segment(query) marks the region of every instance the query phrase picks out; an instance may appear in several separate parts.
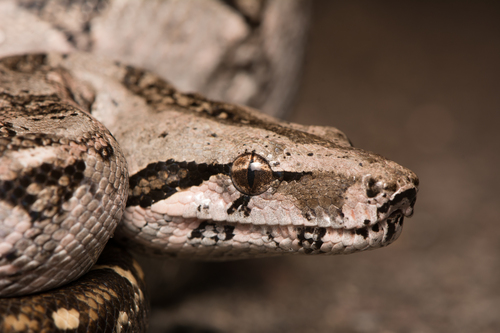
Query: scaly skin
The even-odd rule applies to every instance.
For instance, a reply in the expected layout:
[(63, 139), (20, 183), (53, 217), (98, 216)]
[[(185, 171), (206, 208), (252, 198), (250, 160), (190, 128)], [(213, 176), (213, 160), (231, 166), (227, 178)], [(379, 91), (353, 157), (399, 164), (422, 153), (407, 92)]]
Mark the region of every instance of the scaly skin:
[[(197, 94), (183, 94), (153, 73), (83, 54), (74, 53), (20, 56), (0, 60), (0, 149), (0, 183), (3, 197), (0, 203), (0, 296), (12, 296), (41, 291), (68, 283), (91, 268), (122, 215), (114, 238), (131, 248), (150, 255), (217, 260), (288, 254), (343, 254), (382, 247), (394, 241), (401, 232), (404, 217), (412, 214), (418, 188), (418, 178), (413, 172), (379, 155), (353, 147), (343, 133), (332, 127), (305, 126), (283, 122), (248, 108), (209, 100)], [(139, 295), (135, 269), (103, 264), (98, 266), (121, 276), (132, 295)], [(8, 308), (35, 309), (42, 298), (10, 299)], [(56, 318), (46, 325), (57, 325), (57, 318), (84, 314), (57, 303), (52, 311)], [(142, 321), (144, 300), (135, 297), (136, 312), (114, 317), (117, 325), (132, 325), (124, 319), (136, 313)], [(106, 296), (100, 292), (83, 302), (89, 306), (105, 297), (114, 300), (114, 291), (108, 291), (109, 280), (102, 280)], [(13, 328), (27, 323), (18, 312), (0, 318)], [(96, 326), (101, 317), (90, 313), (81, 321)], [(66, 322), (83, 329), (73, 318)], [(73, 293), (64, 287), (56, 292)]]
[[(384, 246), (395, 240), (400, 233), (404, 216), (411, 216), (417, 193), (418, 179), (413, 172), (376, 154), (352, 147), (346, 136), (335, 128), (297, 125), (279, 121), (249, 108), (212, 101), (196, 94), (184, 94), (152, 73), (90, 57), (74, 54), (64, 58), (57, 55), (49, 57), (49, 63), (62, 67), (94, 90), (92, 114), (110, 129), (121, 145), (129, 165), (130, 181), (129, 195), (123, 221), (117, 230), (117, 238), (146, 253), (191, 258), (218, 259), (291, 253), (340, 254)], [(253, 172), (247, 173), (250, 164), (242, 164), (243, 175), (263, 184), (260, 193), (250, 193), (237, 184), (245, 179), (234, 178), (236, 161), (245, 154), (261, 168), (261, 179)]]

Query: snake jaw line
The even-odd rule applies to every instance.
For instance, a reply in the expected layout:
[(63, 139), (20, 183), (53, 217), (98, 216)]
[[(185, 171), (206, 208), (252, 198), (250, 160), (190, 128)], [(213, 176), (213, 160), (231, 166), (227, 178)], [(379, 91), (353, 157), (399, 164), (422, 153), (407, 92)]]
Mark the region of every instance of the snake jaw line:
[[(153, 205), (151, 209), (134, 206), (127, 208), (123, 222), (117, 231), (119, 239), (128, 239), (126, 243), (142, 252), (150, 254), (211, 260), (232, 259), (240, 257), (274, 255), (290, 253), (323, 254), (349, 253), (386, 246), (398, 238), (402, 230), (403, 216), (409, 216), (413, 206), (416, 193), (415, 189), (410, 183), (389, 195), (385, 192), (375, 196), (365, 197), (364, 202), (356, 202), (354, 208), (349, 208), (347, 204), (343, 207), (342, 224), (333, 224), (328, 215), (318, 212), (315, 219), (306, 219), (293, 203), (281, 195), (282, 201), (277, 201), (275, 193), (264, 193), (258, 196), (249, 197), (245, 210), (237, 209), (238, 214), (228, 214), (228, 208), (234, 204), (235, 198), (242, 198), (237, 190), (229, 185), (224, 187), (220, 185), (221, 177), (212, 176), (207, 182), (184, 191), (176, 193), (167, 199)], [(351, 194), (360, 193), (358, 188), (354, 187)], [(150, 241), (154, 243), (155, 249), (148, 249)], [(201, 208), (203, 202), (210, 202), (207, 207)], [(223, 198), (228, 193), (232, 193), (232, 197)], [(224, 193), (223, 188), (232, 190)], [(391, 208), (386, 209), (388, 202)]]

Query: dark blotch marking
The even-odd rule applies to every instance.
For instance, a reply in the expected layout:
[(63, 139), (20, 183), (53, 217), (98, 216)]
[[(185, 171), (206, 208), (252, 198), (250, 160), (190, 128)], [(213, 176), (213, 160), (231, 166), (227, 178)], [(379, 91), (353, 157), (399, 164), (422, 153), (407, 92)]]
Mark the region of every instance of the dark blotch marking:
[(98, 150), (99, 155), (101, 156), (104, 161), (109, 161), (109, 160), (113, 155), (114, 157), (114, 150), (110, 144), (103, 146)]
[(177, 188), (185, 189), (192, 186), (196, 186), (207, 180), (213, 175), (222, 174), (229, 175), (231, 164), (213, 164), (190, 162), (178, 162), (171, 159), (163, 162), (152, 163), (129, 178), (129, 195), (126, 206), (140, 206), (144, 208), (154, 203), (167, 198), (177, 192)]
[[(309, 254), (315, 251), (320, 249), (323, 243), (322, 239), (326, 233), (326, 228), (318, 227), (297, 227), (297, 237), (299, 240), (299, 245), (304, 248), (304, 253)], [(306, 234), (312, 234), (311, 238), (306, 238)]]
[(280, 171), (278, 172), (273, 172), (273, 176), (281, 181), (284, 181), (289, 183), (293, 181), (300, 181), (302, 177), (307, 176), (311, 176), (313, 172), (296, 172)]
[(140, 200), (140, 204), (139, 202), (140, 207), (145, 208), (149, 207), (153, 203), (153, 199), (148, 195), (144, 195)]
[(396, 232), (397, 226), (403, 224), (404, 218), (403, 214), (400, 213), (394, 218), (389, 217), (387, 220), (387, 226), (388, 224), (387, 232), (385, 236), (384, 242), (391, 242)]
[(52, 165), (47, 163), (43, 163), (40, 168), (43, 172), (48, 173), (52, 170)]
[[(28, 206), (32, 204), (36, 201), (36, 196), (29, 194), (28, 194), (24, 197), (24, 201), (22, 203), (23, 206)], [(70, 196), (71, 198), (71, 195)]]
[(80, 181), (84, 178), (84, 174), (81, 172), (76, 172), (73, 176), (74, 179), (78, 181)]
[(376, 183), (375, 179), (371, 178), (368, 181), (366, 192), (366, 193), (369, 198), (373, 198), (374, 197), (379, 193), (380, 193), (380, 189), (377, 185), (376, 187)]
[(231, 240), (234, 236), (234, 231), (235, 227), (230, 225), (224, 225), (224, 230), (225, 238), (224, 240), (226, 241)]
[(3, 184), (3, 188), (0, 189), (1, 190), (6, 191), (6, 192), (11, 190), (14, 186), (14, 182), (12, 181), (4, 181)]
[(67, 175), (73, 175), (75, 173), (76, 169), (74, 165), (70, 165), (64, 168), (64, 173)]
[(245, 217), (249, 217), (251, 210), (248, 206), (248, 204), (250, 200), (250, 196), (244, 195), (242, 195), (232, 203), (232, 205), (227, 209), (227, 213), (230, 215), (236, 212), (237, 211), (241, 211), (243, 212)]
[(76, 162), (75, 166), (78, 171), (84, 171), (86, 169), (86, 165), (84, 161), (82, 160), (80, 160)]
[(45, 182), (47, 179), (47, 175), (44, 173), (39, 173), (35, 175), (35, 181), (40, 184), (46, 183)]
[(59, 180), (63, 173), (61, 170), (62, 169), (56, 168), (58, 169), (53, 169), (50, 173), (50, 177), (55, 180)]
[[(74, 167), (78, 164), (85, 166), (84, 161), (78, 160), (72, 165), (65, 168), (54, 165), (43, 163), (40, 167), (28, 169), (12, 181), (0, 181), (0, 199), (4, 200), (14, 206), (20, 206), (30, 215), (32, 222), (38, 219), (48, 218), (51, 219), (53, 215), (45, 215), (45, 212), (53, 212), (53, 206), (56, 206), (56, 214), (63, 213), (62, 206), (63, 202), (71, 198), (74, 191), (82, 182), (84, 178), (83, 173), (75, 173), (73, 176), (69, 175), (69, 186), (62, 186), (58, 184), (58, 181), (68, 167)], [(41, 184), (45, 187), (50, 186), (55, 186), (56, 190), (54, 196), (46, 206), (42, 207), (41, 211), (33, 211), (31, 208), (32, 204), (37, 200), (37, 196), (26, 192), (27, 187), (33, 183)], [(81, 178), (76, 176), (81, 174)]]
[(305, 218), (309, 221), (313, 220), (316, 216), (316, 213), (312, 210), (305, 212)]
[[(126, 70), (122, 83), (128, 90), (144, 99), (147, 104), (158, 110), (163, 110), (170, 105), (175, 105), (179, 107), (179, 111), (214, 120), (224, 124), (264, 129), (275, 134), (278, 137), (286, 137), (296, 144), (315, 144), (330, 148), (338, 148), (338, 145), (317, 135), (287, 127), (280, 124), (261, 119), (244, 109), (235, 105), (212, 101), (198, 94), (183, 94), (179, 92), (171, 85), (159, 77), (147, 71), (135, 68), (127, 65)], [(184, 105), (187, 98), (189, 109)], [(177, 102), (182, 97), (183, 103)], [(147, 84), (143, 81), (147, 78)], [(349, 149), (344, 146), (343, 149)]]
[(5, 259), (10, 262), (11, 262), (18, 258), (20, 256), (16, 253), (19, 252), (15, 249), (11, 249), (11, 250), (4, 255), (3, 254), (2, 260), (3, 258)]
[(15, 137), (17, 134), (17, 132), (13, 130), (6, 128), (5, 129), (7, 133), (8, 137)]
[(214, 222), (203, 221), (196, 229), (192, 230), (190, 236), (188, 236), (188, 239), (193, 239), (197, 238), (200, 239), (205, 238), (204, 233), (208, 231), (207, 228), (212, 232), (217, 232), (218, 228), (217, 227), (222, 225), (223, 228), (222, 233), (224, 234), (224, 238), (219, 237), (219, 233), (209, 238), (214, 240), (216, 243), (220, 241), (226, 241), (231, 240), (234, 236), (234, 231), (235, 227), (230, 225), (213, 223)]
[(276, 246), (278, 248), (280, 244), (279, 243), (279, 242), (275, 240), (275, 238), (271, 233), (271, 231), (267, 231), (266, 234), (268, 238), (268, 240), (273, 242)]
[(411, 188), (407, 190), (398, 194), (391, 200), (385, 203), (380, 207), (377, 210), (378, 213), (387, 213), (390, 207), (398, 204), (406, 198), (409, 202), (411, 207), (413, 207), (415, 203), (416, 199), (416, 196), (417, 192), (415, 188)]
[(29, 55), (13, 56), (4, 58), (0, 61), (3, 65), (13, 71), (25, 73), (32, 73), (47, 63), (47, 58), (46, 54), (27, 54)]
[(385, 236), (385, 238), (384, 242), (390, 241), (394, 235), (396, 230), (396, 226), (394, 222), (392, 222), (388, 221), (387, 226), (388, 224), (387, 232)]
[(361, 229), (356, 229), (355, 232), (357, 235), (361, 235), (365, 240), (368, 236), (368, 230), (365, 228), (359, 228)]

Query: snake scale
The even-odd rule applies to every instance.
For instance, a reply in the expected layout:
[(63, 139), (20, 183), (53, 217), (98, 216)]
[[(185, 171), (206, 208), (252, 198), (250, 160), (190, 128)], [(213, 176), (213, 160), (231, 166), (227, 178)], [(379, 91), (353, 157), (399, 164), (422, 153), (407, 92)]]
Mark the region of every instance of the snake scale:
[[(154, 256), (216, 260), (286, 254), (344, 254), (382, 247), (394, 241), (401, 233), (404, 217), (412, 214), (418, 188), (418, 178), (413, 172), (379, 155), (353, 147), (345, 135), (333, 127), (306, 126), (280, 121), (249, 108), (210, 100), (200, 95), (182, 93), (151, 72), (82, 53), (61, 54), (50, 53), (8, 57), (0, 60), (0, 297), (0, 327), (5, 331), (144, 331), (146, 326), (147, 304), (140, 266), (127, 254), (117, 254), (121, 247)], [(117, 244), (108, 246), (96, 265), (92, 267), (112, 234)]]

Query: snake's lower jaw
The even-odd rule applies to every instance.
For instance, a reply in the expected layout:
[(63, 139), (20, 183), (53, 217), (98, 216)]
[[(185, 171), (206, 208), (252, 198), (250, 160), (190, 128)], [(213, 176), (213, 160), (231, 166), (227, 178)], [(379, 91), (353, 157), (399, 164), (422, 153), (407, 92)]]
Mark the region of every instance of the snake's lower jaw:
[[(387, 246), (396, 240), (401, 233), (403, 224), (404, 216), (400, 211), (396, 211), (387, 218), (373, 225), (355, 229), (339, 229), (319, 227), (293, 226), (261, 226), (234, 223), (218, 222), (207, 220), (188, 219), (181, 222), (168, 222), (162, 227), (164, 231), (168, 229), (176, 229), (176, 234), (156, 235), (156, 240), (153, 247), (147, 237), (137, 237), (135, 231), (122, 226), (117, 231), (115, 238), (134, 250), (144, 254), (163, 257), (171, 257), (201, 260), (228, 260), (289, 254), (325, 255), (348, 254)], [(187, 226), (193, 226), (193, 230), (178, 231)]]
[[(286, 204), (286, 198), (270, 192), (259, 197), (245, 198), (233, 189), (230, 196), (219, 195), (218, 187), (205, 184), (178, 192), (163, 202), (150, 207), (128, 206), (115, 236), (140, 252), (153, 255), (209, 260), (219, 260), (288, 254), (346, 254), (385, 246), (396, 240), (401, 233), (404, 218), (412, 215), (418, 189), (418, 180), (412, 172), (407, 175), (391, 183), (380, 181), (374, 183), (372, 175), (367, 181), (358, 181), (346, 191), (346, 200), (341, 208), (325, 204), (321, 205), (321, 201), (314, 200), (320, 204), (301, 211)], [(211, 199), (211, 204), (204, 205), (205, 196)], [(228, 217), (234, 220), (215, 219), (215, 216)], [(275, 203), (282, 199), (281, 206)], [(267, 203), (263, 207), (261, 201)]]
[[(227, 260), (254, 257), (271, 256), (287, 254), (348, 254), (387, 246), (396, 240), (402, 232), (404, 218), (412, 215), (417, 193), (417, 187), (409, 183), (396, 191), (384, 202), (379, 202), (378, 207), (374, 205), (357, 205), (350, 217), (346, 217), (342, 227), (330, 226), (282, 224), (269, 225), (208, 220), (204, 220), (193, 217), (174, 217), (155, 213), (148, 209), (136, 206), (127, 208), (124, 219), (117, 230), (116, 238), (138, 251), (150, 255), (206, 260)], [(362, 223), (349, 227), (356, 220)]]

